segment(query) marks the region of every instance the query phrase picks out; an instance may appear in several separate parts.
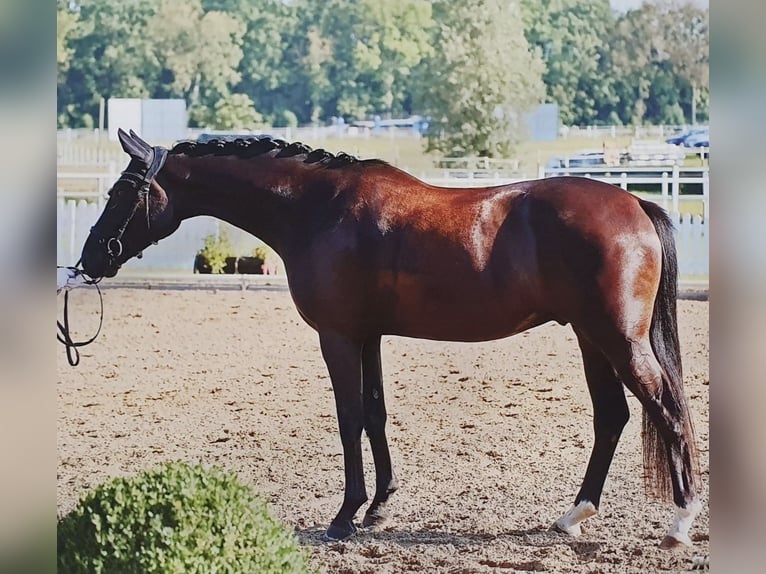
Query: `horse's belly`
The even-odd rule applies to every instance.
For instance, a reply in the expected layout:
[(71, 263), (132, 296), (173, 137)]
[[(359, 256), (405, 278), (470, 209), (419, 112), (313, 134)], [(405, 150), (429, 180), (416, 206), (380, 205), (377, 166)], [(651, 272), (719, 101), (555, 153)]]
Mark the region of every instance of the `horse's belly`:
[(523, 331), (548, 320), (534, 302), (534, 297), (519, 285), (506, 285), (501, 287), (468, 281), (464, 278), (454, 277), (435, 282), (400, 281), (383, 299), (386, 303), (380, 315), (383, 319), (385, 334), (442, 340), (465, 341), (482, 341), (506, 337)]

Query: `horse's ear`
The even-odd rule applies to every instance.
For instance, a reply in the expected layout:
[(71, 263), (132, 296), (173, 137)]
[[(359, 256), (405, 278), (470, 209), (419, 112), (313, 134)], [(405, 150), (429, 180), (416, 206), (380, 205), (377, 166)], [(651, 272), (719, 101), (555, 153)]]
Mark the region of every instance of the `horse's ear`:
[(131, 129), (131, 135), (129, 135), (119, 127), (118, 130), (117, 135), (123, 149), (132, 158), (147, 164), (151, 161), (151, 148), (142, 140), (133, 134)]
[(129, 131), (131, 137), (134, 141), (140, 145), (148, 152), (152, 151), (152, 147), (146, 142), (137, 134), (131, 129)]

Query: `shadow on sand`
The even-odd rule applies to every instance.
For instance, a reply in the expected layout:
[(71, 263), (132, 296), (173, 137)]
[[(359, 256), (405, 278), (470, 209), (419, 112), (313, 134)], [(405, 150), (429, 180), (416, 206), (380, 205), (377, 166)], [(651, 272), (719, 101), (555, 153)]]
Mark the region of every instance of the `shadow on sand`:
[(385, 529), (381, 530), (371, 530), (359, 529), (357, 533), (344, 542), (327, 542), (323, 539), (325, 527), (314, 526), (295, 530), (295, 534), (302, 545), (313, 546), (330, 545), (341, 552), (346, 542), (353, 544), (364, 544), (368, 542), (383, 542), (404, 547), (419, 545), (451, 545), (457, 548), (485, 543), (498, 540), (506, 541), (518, 546), (552, 547), (559, 545), (569, 546), (579, 557), (585, 559), (595, 556), (601, 548), (601, 543), (596, 541), (577, 539), (562, 533), (540, 526), (528, 529), (509, 530), (493, 534), (479, 534), (441, 531), (436, 529), (404, 530)]

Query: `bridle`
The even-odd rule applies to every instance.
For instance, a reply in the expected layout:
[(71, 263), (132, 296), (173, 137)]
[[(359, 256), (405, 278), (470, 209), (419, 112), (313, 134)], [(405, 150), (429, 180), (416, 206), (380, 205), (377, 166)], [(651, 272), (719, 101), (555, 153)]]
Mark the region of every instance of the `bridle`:
[[(162, 168), (167, 158), (168, 151), (161, 147), (154, 147), (146, 151), (152, 155), (150, 161), (137, 161), (134, 157), (134, 162), (140, 166), (148, 166), (145, 171), (141, 168), (130, 172), (130, 165), (121, 175), (111, 190), (121, 183), (128, 183), (136, 192), (136, 198), (130, 213), (125, 221), (113, 236), (102, 235), (97, 229), (99, 222), (91, 228), (90, 232), (106, 250), (108, 259), (108, 266), (112, 267), (123, 252), (122, 238), (127, 227), (135, 216), (142, 200), (145, 202), (147, 232), (150, 228), (149, 193), (151, 182)], [(76, 276), (82, 276), (85, 284), (94, 285), (98, 291), (100, 303), (100, 318), (97, 331), (91, 338), (81, 341), (74, 341), (70, 333), (69, 310), (68, 302), (69, 290), (65, 290), (63, 323), (57, 320), (58, 331), (57, 338), (66, 348), (67, 360), (71, 366), (76, 366), (79, 362), (79, 352), (78, 348), (92, 343), (100, 333), (103, 321), (103, 299), (98, 284), (102, 278), (92, 279), (80, 268), (81, 259), (72, 267), (65, 267)], [(141, 253), (137, 253), (137, 257), (141, 258)]]
[[(116, 188), (119, 183), (127, 183), (136, 190), (136, 198), (129, 216), (113, 236), (102, 235), (98, 229), (98, 222), (91, 228), (90, 232), (100, 245), (104, 245), (108, 258), (108, 266), (112, 266), (123, 252), (122, 238), (127, 227), (137, 213), (141, 200), (145, 202), (147, 232), (150, 228), (149, 193), (151, 182), (162, 168), (167, 158), (168, 151), (161, 147), (152, 147), (151, 152), (151, 159), (145, 172), (141, 169), (134, 171), (124, 170), (112, 189)], [(137, 257), (141, 259), (142, 253), (138, 252)], [(157, 240), (151, 243), (156, 244)]]

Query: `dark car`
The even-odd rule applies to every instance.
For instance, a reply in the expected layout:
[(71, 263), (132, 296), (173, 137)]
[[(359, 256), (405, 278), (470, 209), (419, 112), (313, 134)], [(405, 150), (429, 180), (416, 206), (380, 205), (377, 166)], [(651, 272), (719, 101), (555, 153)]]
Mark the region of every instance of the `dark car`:
[(701, 141), (705, 141), (709, 143), (709, 127), (704, 127), (702, 128), (696, 128), (688, 130), (677, 135), (666, 139), (666, 143), (688, 147), (702, 147), (695, 142)]
[(682, 144), (686, 147), (703, 147), (708, 148), (710, 147), (709, 138), (709, 132), (707, 129), (699, 133), (691, 135), (686, 138)]
[(584, 152), (573, 156), (565, 157), (553, 157), (546, 165), (547, 169), (562, 169), (595, 166), (605, 166), (604, 155), (603, 151), (595, 151), (593, 152)]

